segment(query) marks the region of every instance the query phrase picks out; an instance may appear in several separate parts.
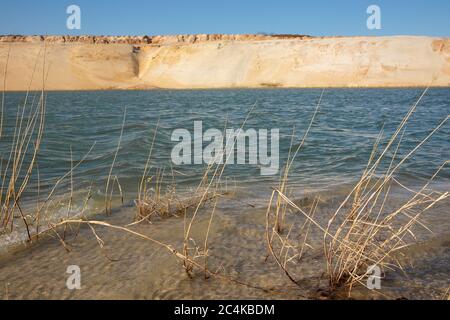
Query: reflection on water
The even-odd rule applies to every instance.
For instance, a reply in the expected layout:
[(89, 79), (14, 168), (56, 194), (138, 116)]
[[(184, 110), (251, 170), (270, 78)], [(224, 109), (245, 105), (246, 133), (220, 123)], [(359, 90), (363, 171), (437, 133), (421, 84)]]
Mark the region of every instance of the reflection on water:
[[(297, 269), (302, 284), (301, 288), (290, 283), (271, 260), (266, 260), (267, 252), (264, 235), (265, 225), (264, 215), (269, 195), (279, 176), (261, 176), (257, 165), (229, 165), (223, 174), (237, 192), (220, 199), (211, 232), (211, 264), (223, 273), (271, 290), (264, 291), (213, 279), (205, 280), (200, 276), (193, 279), (187, 278), (179, 261), (159, 247), (130, 235), (99, 227), (97, 232), (107, 245), (101, 250), (90, 229), (82, 227), (75, 241), (70, 239), (71, 251), (67, 253), (56, 239), (43, 240), (28, 250), (13, 250), (9, 245), (27, 237), (23, 231), (1, 237), (3, 251), (9, 248), (0, 261), (0, 298), (6, 291), (11, 298), (290, 298), (316, 297), (316, 287), (323, 285), (324, 263), (321, 259), (321, 233), (312, 231), (312, 248)], [(280, 128), (280, 163), (284, 162), (289, 151), (292, 133), (295, 128), (295, 141), (299, 142), (314, 111), (321, 90), (305, 89), (277, 90), (226, 90), (71, 92), (49, 92), (47, 100), (47, 116), (44, 138), (38, 160), (40, 198), (53, 186), (56, 180), (70, 170), (71, 165), (86, 157), (74, 171), (73, 180), (75, 193), (72, 214), (81, 208), (88, 188), (92, 188), (93, 196), (85, 209), (88, 213), (114, 224), (125, 225), (132, 222), (135, 212), (133, 202), (152, 140), (155, 126), (160, 121), (152, 156), (152, 174), (158, 167), (171, 170), (170, 153), (174, 143), (170, 139), (173, 129), (185, 128), (192, 132), (194, 120), (202, 120), (204, 129), (229, 127), (238, 129), (252, 106), (256, 103), (245, 128), (265, 129)], [(294, 197), (302, 198), (320, 194), (322, 201), (318, 217), (325, 225), (327, 217), (364, 168), (381, 128), (389, 136), (421, 93), (421, 89), (370, 89), (366, 90), (332, 89), (325, 91), (318, 115), (304, 147), (292, 167), (290, 182), (294, 187)], [(388, 295), (422, 298), (437, 297), (450, 277), (449, 262), (450, 222), (447, 202), (431, 210), (424, 219), (434, 234), (419, 229), (417, 235), (422, 242), (407, 253), (415, 267), (408, 268), (409, 282), (400, 274), (392, 273), (387, 276), (383, 292)], [(397, 173), (397, 178), (411, 188), (423, 184), (450, 155), (450, 129), (448, 124), (435, 134)], [(399, 155), (404, 156), (450, 113), (450, 89), (430, 89), (407, 125)], [(182, 242), (184, 223), (183, 218), (172, 218), (134, 227), (139, 231), (180, 248)], [(103, 210), (105, 184), (119, 138), (125, 107), (126, 119), (121, 146), (112, 174), (118, 177), (124, 193), (124, 206), (115, 193), (113, 214), (108, 217), (96, 214)], [(199, 182), (204, 166), (172, 166), (179, 189), (188, 190)], [(83, 290), (67, 291), (65, 268), (71, 264), (81, 265)], [(15, 93), (6, 95), (6, 137), (12, 135), (16, 106), (24, 95)], [(65, 179), (58, 188), (58, 196), (64, 199), (61, 209), (56, 208), (50, 214), (63, 217), (68, 214), (64, 207), (71, 180)], [(24, 199), (24, 207), (31, 211), (38, 192), (37, 177), (34, 175)], [(192, 236), (201, 238), (208, 223), (210, 208), (205, 207)], [(442, 171), (434, 187), (448, 191), (449, 174), (447, 169)], [(9, 145), (2, 140), (0, 149), (4, 162)], [(372, 293), (363, 289), (354, 291), (362, 297), (371, 297)], [(400, 201), (405, 196), (399, 189), (392, 201)]]

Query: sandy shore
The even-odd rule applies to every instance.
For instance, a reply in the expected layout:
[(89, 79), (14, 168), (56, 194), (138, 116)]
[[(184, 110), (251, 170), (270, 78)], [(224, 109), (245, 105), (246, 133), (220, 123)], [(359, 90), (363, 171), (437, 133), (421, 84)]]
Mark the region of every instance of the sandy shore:
[(7, 91), (34, 89), (40, 89), (44, 80), (46, 90), (86, 90), (168, 88), (181, 89), (204, 88), (267, 87), (398, 87), (421, 86), (450, 86), (450, 39), (442, 38), (402, 36), (386, 37), (332, 37), (318, 38), (303, 36), (215, 35), (193, 35), (189, 36), (127, 37), (70, 37), (52, 36), (20, 37), (6, 36), (0, 37), (0, 87), (4, 84)]

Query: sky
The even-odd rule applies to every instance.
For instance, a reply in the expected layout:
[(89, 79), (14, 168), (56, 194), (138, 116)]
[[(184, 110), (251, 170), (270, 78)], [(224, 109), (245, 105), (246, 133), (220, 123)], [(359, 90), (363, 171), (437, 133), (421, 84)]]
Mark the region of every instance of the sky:
[[(311, 0), (307, 1), (297, 0), (219, 0), (121, 0), (1, 0), (0, 11), (0, 34), (58, 34), (77, 35), (81, 34), (100, 35), (144, 35), (220, 33), (231, 34), (273, 33), (278, 34), (303, 34), (315, 36), (388, 35), (413, 35), (450, 36), (450, 0)], [(74, 4), (81, 8), (81, 30), (69, 30), (66, 26), (66, 21), (69, 16), (66, 12), (67, 6)], [(373, 4), (378, 5), (381, 11), (381, 30), (368, 30), (366, 23), (369, 16), (366, 11), (368, 6)]]

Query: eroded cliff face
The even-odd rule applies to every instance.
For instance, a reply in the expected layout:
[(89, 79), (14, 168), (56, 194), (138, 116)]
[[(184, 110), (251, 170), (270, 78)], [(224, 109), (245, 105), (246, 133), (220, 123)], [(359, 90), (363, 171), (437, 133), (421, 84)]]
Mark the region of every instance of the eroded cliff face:
[(149, 88), (180, 88), (287, 87), (365, 87), (450, 86), (450, 38), (441, 38), (398, 36), (394, 37), (333, 37), (315, 38), (298, 35), (179, 35), (173, 36), (106, 37), (82, 36), (6, 36), (0, 37), (0, 84), (5, 83), (6, 90), (41, 89), (44, 78), (46, 90), (144, 89)]

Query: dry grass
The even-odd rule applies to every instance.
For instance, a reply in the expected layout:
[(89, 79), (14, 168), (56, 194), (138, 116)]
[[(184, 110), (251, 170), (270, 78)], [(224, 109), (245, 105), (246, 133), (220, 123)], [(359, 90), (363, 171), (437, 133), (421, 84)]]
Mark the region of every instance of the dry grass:
[[(12, 231), (15, 225), (15, 221), (18, 217), (25, 226), (29, 239), (31, 234), (29, 226), (29, 218), (23, 210), (20, 204), (22, 195), (26, 190), (31, 176), (37, 165), (36, 159), (39, 151), (43, 135), (45, 122), (46, 96), (44, 83), (46, 75), (45, 54), (45, 46), (44, 48), (43, 59), (42, 86), (42, 90), (31, 99), (30, 87), (35, 75), (39, 58), (39, 54), (36, 60), (35, 64), (23, 103), (18, 104), (16, 115), (14, 130), (10, 138), (3, 133), (4, 128), (5, 114), (5, 96), (6, 80), (9, 57), (9, 53), (6, 61), (1, 105), (0, 138), (6, 145), (10, 145), (10, 149), (9, 153), (6, 157), (2, 156), (0, 168), (1, 185), (0, 200), (0, 228), (4, 231), (8, 230)], [(33, 214), (30, 218), (34, 218)]]
[(450, 300), (450, 285), (445, 292), (442, 297), (442, 300)]
[[(7, 80), (8, 63), (10, 56), (9, 50), (5, 64), (4, 79), (1, 103), (0, 128), (0, 143), (10, 149), (6, 156), (2, 149), (0, 169), (1, 190), (0, 195), (0, 232), (11, 232), (16, 228), (25, 228), (29, 241), (37, 240), (42, 232), (53, 233), (51, 223), (54, 219), (53, 215), (55, 211), (66, 210), (66, 219), (73, 214), (73, 199), (74, 193), (73, 174), (75, 169), (83, 162), (93, 149), (95, 143), (78, 163), (73, 163), (72, 149), (70, 148), (71, 169), (58, 179), (50, 190), (45, 194), (41, 193), (39, 166), (37, 160), (44, 132), (46, 113), (46, 94), (45, 85), (50, 68), (46, 61), (46, 45), (44, 41), (43, 47), (37, 55), (25, 95), (22, 101), (18, 105), (14, 123), (6, 123), (6, 97), (5, 93)], [(33, 195), (35, 199), (27, 200), (28, 204), (35, 202), (35, 206), (22, 207), (21, 203), (22, 197), (30, 188), (30, 181), (37, 177), (37, 194)], [(58, 188), (65, 179), (70, 179), (70, 192), (68, 198), (56, 195)], [(38, 65), (42, 68), (41, 80), (42, 84), (41, 90), (36, 92), (30, 92), (31, 85), (37, 76)], [(87, 200), (77, 214), (84, 215), (87, 205)], [(62, 234), (57, 234), (57, 238), (64, 240), (66, 231), (65, 229)], [(88, 190), (88, 198), (91, 199), (91, 190)]]
[[(447, 122), (448, 116), (427, 136), (402, 158), (397, 161), (397, 153), (402, 141), (404, 127), (415, 110), (426, 91), (426, 89), (409, 111), (377, 157), (376, 150), (381, 138), (381, 134), (376, 144), (368, 163), (367, 168), (355, 186), (330, 219), (324, 237), (324, 246), (331, 286), (346, 284), (350, 290), (355, 283), (363, 283), (370, 266), (376, 265), (383, 270), (403, 268), (396, 255), (403, 248), (415, 242), (414, 228), (418, 225), (429, 230), (420, 220), (421, 216), (427, 211), (448, 197), (448, 192), (441, 193), (429, 189), (431, 183), (442, 169), (447, 165), (448, 161), (444, 162), (422, 188), (417, 191), (406, 189), (412, 194), (410, 198), (393, 208), (386, 206), (390, 198), (391, 187), (396, 182), (400, 187), (405, 187), (395, 179), (395, 174), (402, 165), (408, 159)], [(377, 170), (390, 149), (393, 155), (386, 170)], [(339, 215), (344, 217), (342, 222), (336, 223)], [(338, 227), (331, 233), (332, 227), (335, 223)]]
[[(106, 185), (105, 190), (105, 213), (110, 215), (111, 211), (111, 205), (114, 187), (114, 183), (110, 189), (110, 186), (111, 178), (114, 167), (120, 148), (122, 140), (124, 129), (126, 118), (126, 108), (125, 108), (122, 122), (120, 134), (116, 150), (114, 154), (113, 160), (109, 171)], [(117, 182), (118, 187), (121, 194), (122, 196), (122, 190), (118, 179), (116, 175), (114, 182)], [(123, 201), (123, 195), (122, 197), (122, 203)]]
[(155, 176), (148, 177), (145, 183), (145, 194), (141, 193), (135, 203), (138, 210), (135, 221), (139, 222), (145, 220), (150, 222), (155, 218), (166, 218), (174, 216), (178, 217), (183, 215), (190, 210), (196, 208), (198, 204), (204, 205), (213, 200), (218, 196), (219, 192), (216, 190), (207, 193), (205, 197), (203, 197), (202, 189), (194, 190), (190, 192), (178, 192), (176, 183), (173, 181), (166, 187), (164, 183), (165, 174), (164, 170), (157, 169)]
[[(169, 178), (171, 179), (170, 183), (165, 184), (166, 174), (165, 169), (157, 168), (155, 175), (150, 175), (151, 168), (151, 158), (155, 140), (157, 135), (159, 120), (153, 133), (153, 137), (140, 183), (138, 193), (138, 198), (134, 201), (138, 210), (135, 218), (135, 222), (150, 221), (155, 218), (166, 218), (174, 216), (185, 216), (188, 211), (215, 199), (218, 195), (218, 190), (205, 190), (205, 177), (212, 166), (207, 167), (198, 187), (194, 190), (181, 192), (177, 190), (177, 187), (174, 170), (172, 168)], [(203, 192), (207, 193), (203, 197)]]
[[(196, 264), (191, 262), (199, 258), (203, 260), (203, 270), (205, 277), (209, 277), (208, 268), (208, 241), (217, 203), (219, 197), (225, 194), (222, 187), (221, 179), (226, 166), (227, 161), (231, 154), (226, 154), (220, 153), (216, 155), (217, 160), (225, 158), (223, 162), (217, 161), (212, 161), (207, 166), (195, 190), (187, 192), (179, 192), (176, 187), (174, 170), (171, 168), (171, 174), (172, 182), (166, 187), (164, 187), (165, 169), (157, 169), (155, 175), (150, 175), (151, 165), (151, 156), (157, 132), (159, 121), (158, 121), (148, 155), (139, 187), (138, 198), (135, 202), (138, 211), (133, 224), (139, 223), (143, 221), (150, 221), (153, 217), (164, 218), (175, 216), (183, 216), (184, 220), (184, 226), (183, 247), (180, 251), (184, 257), (183, 265), (186, 272), (190, 277)], [(208, 221), (208, 226), (203, 240), (194, 239), (191, 234), (194, 225), (197, 219), (200, 210), (207, 202), (213, 202), (213, 204)], [(244, 127), (252, 111), (256, 105), (253, 105), (242, 124), (241, 129)], [(232, 144), (236, 144), (236, 136), (232, 142)], [(226, 130), (227, 122), (225, 122), (224, 131)]]
[[(323, 233), (323, 247), (330, 287), (332, 290), (343, 286), (347, 286), (349, 294), (356, 283), (364, 284), (372, 265), (376, 265), (384, 271), (403, 268), (398, 258), (402, 249), (416, 241), (414, 231), (417, 226), (429, 229), (419, 220), (424, 213), (449, 196), (448, 192), (439, 192), (430, 190), (430, 185), (444, 167), (449, 163), (447, 159), (420, 190), (411, 190), (396, 180), (395, 174), (404, 162), (408, 159), (446, 123), (448, 116), (428, 135), (401, 159), (397, 159), (397, 153), (402, 141), (405, 126), (427, 90), (425, 90), (403, 119), (392, 136), (388, 140), (384, 148), (379, 148), (382, 137), (382, 132), (378, 137), (366, 169), (359, 180), (331, 216), (326, 226), (321, 225), (314, 217), (315, 208), (308, 212), (292, 201), (287, 194), (287, 183), (290, 166), (289, 160), (279, 187), (273, 191), (268, 207), (266, 221), (266, 235), (269, 251), (281, 268), (292, 281), (298, 283), (291, 272), (286, 266), (286, 262), (301, 254), (297, 247), (304, 248), (307, 244), (307, 231), (298, 245), (292, 245), (287, 236), (282, 236), (283, 229), (280, 225), (280, 221), (286, 211), (286, 206), (303, 215), (309, 225), (313, 226)], [(394, 207), (388, 206), (393, 183), (411, 193), (410, 197)], [(388, 151), (394, 156), (388, 161), (388, 168), (383, 170), (379, 169), (383, 159), (386, 163)], [(278, 254), (274, 249), (275, 240), (281, 249)], [(290, 248), (294, 248), (290, 254), (281, 255)]]
[[(282, 176), (279, 183), (278, 189), (281, 193), (285, 194), (289, 194), (289, 173), (291, 168), (294, 161), (297, 157), (299, 152), (303, 146), (310, 131), (316, 117), (324, 94), (324, 90), (323, 89), (319, 98), (314, 112), (307, 128), (300, 142), (293, 153), (292, 147), (294, 143), (295, 130), (293, 130), (289, 152), (287, 160), (282, 173)], [(287, 210), (289, 206), (278, 198), (277, 202), (275, 214), (275, 225), (277, 233), (282, 233), (284, 229), (284, 222)]]
[[(233, 277), (218, 272), (219, 268), (213, 272), (208, 264), (209, 250), (209, 239), (218, 199), (226, 193), (222, 191), (221, 180), (227, 161), (222, 164), (211, 163), (206, 168), (197, 188), (188, 194), (177, 192), (173, 169), (171, 172), (172, 183), (163, 188), (165, 174), (164, 169), (157, 169), (155, 175), (150, 175), (151, 164), (150, 160), (157, 131), (157, 124), (139, 188), (138, 197), (136, 201), (137, 215), (134, 222), (124, 226), (119, 226), (100, 221), (89, 220), (83, 215), (80, 219), (70, 218), (51, 224), (51, 229), (57, 234), (60, 229), (72, 225), (78, 226), (87, 225), (93, 233), (102, 250), (105, 244), (96, 231), (95, 227), (104, 227), (130, 234), (149, 241), (167, 250), (183, 263), (184, 270), (189, 277), (193, 276), (195, 271), (200, 272), (206, 278), (212, 277), (239, 285), (269, 292), (273, 292), (273, 290), (250, 284)], [(184, 216), (184, 231), (182, 247), (177, 249), (175, 245), (168, 244), (134, 230), (131, 227), (144, 221), (150, 222), (156, 218), (167, 218), (173, 216)], [(205, 231), (203, 239), (194, 239), (191, 233), (201, 208), (208, 202), (213, 203), (208, 219), (208, 225)], [(63, 238), (58, 237), (65, 249), (69, 248)], [(249, 116), (242, 123), (242, 129)], [(224, 156), (218, 153), (218, 157)]]

